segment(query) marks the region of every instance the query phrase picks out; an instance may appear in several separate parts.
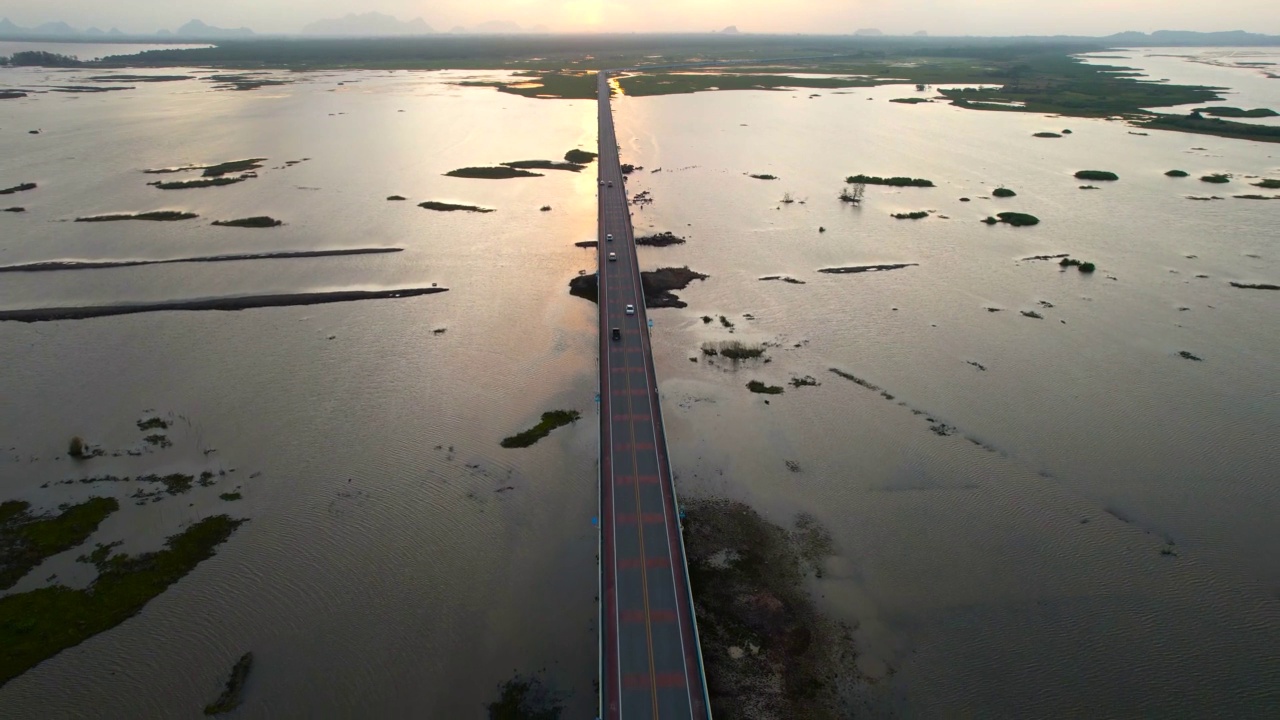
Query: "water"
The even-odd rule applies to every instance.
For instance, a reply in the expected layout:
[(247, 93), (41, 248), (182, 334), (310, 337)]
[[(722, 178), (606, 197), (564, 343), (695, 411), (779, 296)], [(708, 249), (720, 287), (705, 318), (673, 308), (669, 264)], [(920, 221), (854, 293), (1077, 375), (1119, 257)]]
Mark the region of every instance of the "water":
[[(690, 308), (654, 312), (654, 349), (680, 492), (743, 498), (780, 524), (811, 511), (833, 531), (838, 552), (812, 587), (829, 614), (856, 623), (863, 668), (904, 715), (1260, 716), (1280, 687), (1277, 446), (1277, 293), (1231, 288), (1228, 281), (1280, 283), (1274, 228), (1280, 203), (1242, 200), (1249, 174), (1280, 178), (1280, 146), (1158, 131), (1135, 137), (1122, 123), (891, 104), (901, 87), (845, 91), (735, 92), (615, 100), (623, 160), (642, 166), (627, 190), (651, 190), (656, 202), (636, 212), (637, 230), (675, 230), (689, 244), (640, 252), (646, 266), (686, 264), (712, 277), (680, 293)], [(124, 551), (150, 550), (189, 519), (227, 510), (252, 519), (211, 559), (124, 624), (46, 662), (0, 689), (0, 706), (16, 717), (196, 717), (242, 651), (257, 656), (245, 717), (372, 715), (475, 718), (513, 671), (539, 671), (570, 696), (566, 717), (588, 717), (595, 705), (595, 306), (567, 295), (565, 283), (595, 257), (571, 243), (594, 237), (594, 173), (501, 181), (442, 178), (452, 168), (559, 155), (595, 144), (592, 101), (537, 101), (446, 83), (482, 73), (304, 73), (295, 85), (222, 93), (198, 79), (96, 95), (39, 95), (0, 104), (0, 186), (35, 180), (39, 190), (5, 197), (29, 212), (0, 216), (0, 264), (56, 259), (145, 258), (357, 246), (405, 247), (399, 254), (0, 276), (0, 308), (439, 283), (450, 292), (415, 299), (225, 313), (164, 313), (35, 325), (1, 324), (0, 492), (47, 506), (113, 489), (39, 485), (77, 475), (59, 456), (73, 433), (119, 448), (137, 436), (131, 424), (150, 408), (190, 417), (171, 452), (95, 461), (95, 472), (194, 467), (233, 468), (246, 499), (227, 505), (212, 488), (140, 508), (128, 503), (90, 542), (130, 537)], [(268, 156), (261, 178), (222, 188), (160, 192), (139, 169)], [(689, 362), (705, 339), (777, 340), (771, 363), (740, 368)], [(527, 450), (503, 451), (496, 443), (555, 407), (579, 408), (587, 418)], [(835, 200), (846, 174), (930, 177), (937, 189), (870, 187), (860, 210)], [(70, 224), (78, 215), (168, 208), (197, 211), (202, 219), (176, 223)], [(764, 401), (742, 387), (751, 378), (777, 384), (807, 374), (823, 383)], [(271, 231), (211, 228), (206, 221), (268, 213), (288, 223)], [(1019, 258), (1066, 252), (1099, 265), (1092, 277)], [(1036, 228), (988, 227), (977, 220), (1003, 209), (1039, 215)], [(413, 205), (430, 198), (499, 208), (486, 215), (428, 212)], [(854, 275), (817, 274), (822, 267), (899, 262), (918, 267)], [(1115, 170), (1122, 181), (1084, 192), (1072, 171)], [(0, 85), (30, 86), (47, 70), (0, 71)], [(892, 401), (827, 372), (834, 366), (881, 386)], [(1196, 181), (1209, 171), (1238, 174), (1227, 187)], [(72, 560), (56, 558), (25, 581), (32, 585)], [(890, 212), (936, 210), (924, 221), (892, 220)], [(930, 432), (926, 416), (958, 428), (947, 438)], [(1019, 192), (1010, 200), (981, 199), (1000, 184)], [(1030, 133), (1065, 128), (1074, 134), (1048, 141)], [(726, 314), (735, 333), (699, 317)], [(1276, 93), (1246, 105), (1280, 107)], [(758, 281), (780, 273), (808, 284)]]

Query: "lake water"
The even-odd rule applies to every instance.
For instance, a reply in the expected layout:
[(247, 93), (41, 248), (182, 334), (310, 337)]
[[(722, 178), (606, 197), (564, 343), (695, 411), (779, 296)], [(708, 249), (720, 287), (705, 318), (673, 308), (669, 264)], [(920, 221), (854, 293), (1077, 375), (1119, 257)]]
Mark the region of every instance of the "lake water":
[[(1132, 134), (1123, 123), (887, 103), (914, 87), (832, 91), (732, 92), (615, 100), (623, 160), (641, 166), (627, 187), (655, 199), (635, 212), (637, 230), (674, 230), (687, 245), (640, 249), (645, 266), (687, 265), (712, 277), (681, 292), (688, 309), (654, 311), (654, 345), (675, 472), (683, 495), (741, 498), (781, 525), (808, 511), (832, 530), (837, 552), (811, 587), (830, 616), (856, 624), (862, 668), (900, 715), (1261, 717), (1280, 700), (1279, 445), (1280, 293), (1232, 288), (1228, 282), (1280, 284), (1279, 201), (1240, 200), (1253, 176), (1280, 177), (1280, 146), (1177, 133)], [(451, 168), (560, 155), (596, 144), (594, 102), (534, 100), (448, 83), (492, 73), (289, 73), (295, 84), (230, 93), (201, 78), (100, 94), (39, 94), (0, 103), (0, 187), (37, 181), (39, 189), (3, 198), (28, 212), (0, 215), (0, 265), (60, 259), (137, 259), (301, 249), (399, 246), (399, 254), (0, 275), (0, 309), (438, 283), (449, 292), (412, 299), (222, 313), (163, 313), (28, 325), (0, 322), (0, 495), (44, 507), (132, 488), (53, 484), (86, 473), (59, 456), (76, 433), (112, 449), (137, 445), (136, 421), (152, 409), (179, 419), (172, 449), (92, 460), (89, 474), (212, 469), (219, 485), (139, 507), (128, 501), (91, 539), (145, 552), (192, 520), (219, 511), (251, 518), (217, 553), (126, 623), (44, 663), (0, 689), (0, 705), (13, 717), (197, 717), (241, 652), (257, 656), (243, 717), (480, 717), (502, 680), (536, 671), (568, 696), (565, 717), (589, 717), (595, 707), (596, 307), (566, 294), (568, 279), (594, 265), (594, 252), (572, 246), (595, 235), (594, 172), (492, 182), (442, 177)], [(260, 177), (222, 188), (162, 192), (141, 169), (267, 156)], [(775, 341), (770, 363), (734, 368), (699, 358), (704, 340)], [(585, 420), (523, 451), (497, 445), (553, 408), (579, 408)], [(936, 189), (869, 187), (861, 209), (837, 201), (846, 174), (929, 177)], [(164, 209), (197, 211), (198, 221), (74, 224), (77, 216)], [(38, 568), (14, 590), (37, 588), (53, 572), (69, 584), (88, 582), (72, 550)], [(73, 83), (76, 73), (0, 70), (0, 88)], [(779, 385), (806, 374), (822, 382), (764, 400), (743, 387), (752, 378)], [(265, 214), (287, 222), (269, 231), (210, 227), (207, 221)], [(414, 206), (428, 198), (492, 207), (494, 214), (434, 213)], [(1098, 264), (1092, 277), (1024, 257), (1061, 253)], [(978, 220), (1005, 209), (1037, 214), (1037, 227), (986, 226)], [(821, 267), (918, 262), (896, 271), (830, 276)], [(1111, 169), (1122, 179), (1086, 192), (1072, 172)], [(832, 367), (868, 380), (893, 400), (830, 373)], [(1236, 174), (1228, 186), (1199, 182), (1210, 171)], [(1280, 80), (1272, 93), (1247, 105), (1280, 108)], [(934, 210), (926, 220), (894, 220), (889, 213)], [(1018, 191), (1013, 199), (986, 199), (1000, 184)], [(245, 499), (227, 504), (217, 495), (239, 485)], [(1066, 138), (1034, 139), (1032, 132), (1066, 129)], [(724, 314), (735, 331), (699, 319)], [(788, 274), (806, 285), (758, 280)]]

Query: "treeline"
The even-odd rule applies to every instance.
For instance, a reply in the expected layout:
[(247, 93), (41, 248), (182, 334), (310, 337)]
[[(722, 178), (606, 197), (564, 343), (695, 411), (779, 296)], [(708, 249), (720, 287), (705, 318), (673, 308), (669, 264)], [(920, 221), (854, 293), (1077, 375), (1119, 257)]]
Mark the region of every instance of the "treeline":
[(0, 64), (12, 66), (70, 67), (79, 67), (85, 65), (78, 59), (71, 56), (45, 51), (20, 51), (7, 58), (0, 56)]

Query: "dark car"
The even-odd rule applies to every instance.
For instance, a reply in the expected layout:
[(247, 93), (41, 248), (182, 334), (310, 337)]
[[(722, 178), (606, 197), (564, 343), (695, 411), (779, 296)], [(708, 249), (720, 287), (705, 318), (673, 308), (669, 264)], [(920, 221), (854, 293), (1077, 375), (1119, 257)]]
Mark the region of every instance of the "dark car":
[(612, 328), (612, 339), (616, 341), (621, 339), (621, 333), (620, 329), (615, 327), (616, 328)]

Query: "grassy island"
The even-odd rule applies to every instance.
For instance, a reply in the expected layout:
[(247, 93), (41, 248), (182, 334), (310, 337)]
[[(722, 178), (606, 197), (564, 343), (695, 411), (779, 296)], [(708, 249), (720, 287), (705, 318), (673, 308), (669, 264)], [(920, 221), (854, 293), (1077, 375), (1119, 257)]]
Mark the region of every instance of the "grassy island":
[(776, 395), (784, 393), (784, 388), (779, 386), (771, 386), (757, 380), (752, 380), (747, 383), (747, 387), (752, 393)]
[(223, 186), (242, 182), (248, 179), (248, 176), (228, 177), (219, 176), (207, 178), (183, 181), (174, 181), (168, 182), (158, 181), (147, 184), (162, 190), (188, 189)]
[(1194, 112), (1215, 117), (1236, 118), (1263, 118), (1280, 116), (1276, 111), (1267, 108), (1245, 109), (1233, 107), (1215, 106), (1211, 107), (1196, 108)]
[(925, 211), (914, 211), (916, 212), (902, 213), (898, 213), (892, 214), (892, 217), (896, 219), (908, 219), (913, 220), (922, 219), (928, 217), (929, 213)]
[(36, 183), (24, 183), (4, 189), (0, 189), (0, 195), (8, 195), (31, 190), (38, 187)]
[(735, 340), (707, 342), (702, 345), (702, 353), (708, 357), (721, 356), (736, 361), (760, 358), (764, 356), (766, 349), (764, 345), (758, 344), (748, 344)]
[(1014, 212), (1002, 212), (993, 217), (989, 217), (982, 221), (987, 224), (992, 225), (999, 223), (1005, 223), (1015, 227), (1030, 226), (1036, 225), (1040, 222), (1038, 218), (1032, 215)]
[(635, 238), (635, 243), (638, 245), (661, 247), (677, 244), (684, 244), (687, 240), (669, 231), (665, 231)]
[(249, 652), (243, 655), (235, 664), (219, 698), (204, 708), (204, 715), (215, 715), (229, 712), (239, 707), (242, 701), (243, 689), (252, 667), (253, 659), (253, 654)]
[(915, 97), (909, 98), (895, 98), (890, 100), (890, 102), (904, 104), (913, 104), (928, 103), (932, 102), (931, 99)]
[(877, 272), (894, 270), (917, 266), (917, 263), (897, 263), (895, 264), (867, 265), (859, 266), (837, 267), (819, 269), (817, 272), (831, 274), (855, 274), (867, 272)]
[(1280, 180), (1274, 179), (1263, 179), (1258, 182), (1252, 184), (1253, 186), (1265, 189), (1280, 189)]
[(1230, 182), (1231, 176), (1227, 174), (1217, 173), (1200, 177), (1200, 181), (1213, 184), (1225, 184)]
[(83, 217), (77, 218), (74, 222), (100, 222), (133, 220), (156, 221), (177, 221), (198, 218), (198, 214), (182, 211), (154, 211), (134, 214), (115, 214)]
[(525, 448), (548, 436), (554, 429), (576, 422), (581, 416), (577, 410), (554, 410), (542, 414), (540, 422), (532, 428), (501, 440), (501, 447), (506, 448)]
[(452, 177), (486, 179), (507, 179), (525, 177), (541, 177), (542, 174), (504, 165), (488, 167), (469, 167), (457, 169), (445, 173), (446, 176)]
[(1058, 133), (1045, 131), (1047, 132), (1038, 132), (1033, 134), (1033, 137), (1040, 138), (1060, 138), (1064, 136)]
[(501, 163), (501, 165), (509, 168), (527, 170), (532, 169), (555, 170), (562, 170), (575, 172), (579, 172), (585, 168), (585, 165), (576, 163), (544, 160), (527, 160), (525, 161), (518, 161)]
[(597, 158), (597, 153), (592, 152), (579, 149), (574, 149), (565, 153), (564, 158), (565, 162), (583, 165), (591, 163)]
[(1237, 139), (1253, 140), (1263, 142), (1280, 142), (1280, 126), (1235, 122), (1218, 118), (1205, 117), (1199, 113), (1194, 112), (1188, 115), (1156, 114), (1146, 119), (1137, 121), (1138, 125), (1147, 128), (1199, 133)]
[(283, 221), (266, 216), (256, 216), (252, 217), (224, 221), (215, 221), (211, 224), (215, 226), (247, 228), (264, 228), (275, 227), (283, 225)]
[(765, 180), (775, 180), (779, 178), (775, 175), (769, 174), (749, 174), (749, 178), (750, 177), (754, 179)]
[(992, 193), (993, 197), (1002, 198), (1014, 197), (1018, 194), (1011, 189), (1000, 187), (995, 189)]
[(88, 588), (76, 590), (56, 585), (0, 598), (0, 644), (6, 651), (0, 655), (0, 686), (39, 663), (102, 632), (114, 627), (137, 613), (152, 599), (214, 554), (216, 547), (228, 539), (243, 521), (219, 514), (194, 523), (181, 533), (168, 538), (163, 549), (135, 556), (96, 551), (88, 558), (98, 569), (99, 575)]
[(444, 212), (461, 211), (480, 213), (485, 213), (494, 212), (495, 209), (469, 205), (456, 204), (433, 201), (426, 201), (418, 204), (425, 209)]
[(1111, 171), (1088, 170), (1082, 170), (1075, 173), (1074, 177), (1081, 180), (1104, 181), (1115, 181), (1119, 180), (1119, 176)]
[(925, 179), (905, 177), (886, 177), (871, 176), (859, 174), (845, 178), (847, 184), (862, 184), (879, 185), (899, 187), (935, 187), (932, 181)]
[(1165, 175), (1169, 177), (1180, 178), (1188, 177), (1190, 175), (1186, 171), (1175, 169), (1166, 172)]
[(1068, 267), (1076, 267), (1082, 273), (1088, 274), (1093, 273), (1096, 269), (1095, 263), (1089, 262), (1084, 262), (1079, 260), (1067, 258), (1062, 258), (1058, 264), (1065, 269)]

